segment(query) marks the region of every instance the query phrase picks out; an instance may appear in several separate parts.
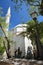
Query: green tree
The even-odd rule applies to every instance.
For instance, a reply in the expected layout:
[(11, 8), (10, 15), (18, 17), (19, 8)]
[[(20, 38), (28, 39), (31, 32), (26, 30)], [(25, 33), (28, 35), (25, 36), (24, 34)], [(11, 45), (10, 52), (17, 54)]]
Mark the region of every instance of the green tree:
[[(6, 52), (9, 59), (9, 49), (10, 49), (10, 44), (9, 43), (11, 42), (9, 41), (8, 37), (7, 37), (4, 29), (6, 27), (5, 19), (3, 17), (0, 17), (0, 27), (2, 31), (5, 39), (6, 39), (7, 42), (7, 50), (6, 47), (5, 48), (6, 49)], [(5, 45), (4, 46), (5, 46)]]
[[(37, 45), (36, 32), (35, 22), (33, 21), (29, 21), (31, 22), (27, 22), (27, 34), (31, 35), (29, 37), (32, 41), (36, 43), (37, 48), (37, 52), (38, 51), (40, 50), (40, 51), (42, 50), (43, 50), (42, 48), (41, 50), (40, 49), (40, 46), (38, 45)], [(42, 26), (43, 22), (39, 23), (38, 24), (38, 28), (40, 37), (40, 41), (43, 37), (43, 30), (42, 32), (43, 24)], [(40, 43), (41, 47), (43, 48), (42, 44)], [(38, 53), (38, 57), (39, 56), (39, 52), (36, 53)], [(42, 53), (41, 52), (41, 54), (42, 54)]]
[(5, 22), (6, 19), (4, 19), (6, 18), (1, 16), (2, 14), (2, 8), (0, 7), (0, 29), (1, 27), (0, 31), (1, 29), (3, 33), (2, 35), (4, 35), (5, 40), (6, 38), (7, 44), (7, 50), (6, 48), (4, 40), (3, 43), (6, 50), (7, 55), (8, 59), (10, 55), (9, 55), (10, 43), (10, 42), (7, 36), (6, 37), (5, 28), (7, 26)]
[(39, 23), (39, 27), (40, 39), (43, 47), (43, 22), (41, 22)]
[[(31, 40), (34, 39), (35, 34), (34, 36), (35, 32), (34, 29), (35, 31), (35, 23), (32, 19), (30, 22), (27, 22), (27, 34), (30, 34), (29, 38), (30, 36)], [(33, 33), (33, 34), (32, 35), (32, 33)]]
[(0, 35), (0, 52), (2, 55), (5, 49), (3, 43), (3, 39)]

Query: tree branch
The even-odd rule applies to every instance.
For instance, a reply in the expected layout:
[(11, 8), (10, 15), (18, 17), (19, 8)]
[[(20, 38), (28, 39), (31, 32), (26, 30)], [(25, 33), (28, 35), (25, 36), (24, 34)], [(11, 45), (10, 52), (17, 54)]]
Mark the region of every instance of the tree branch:
[(41, 5), (37, 5), (29, 3), (29, 5), (34, 6), (39, 6)]
[[(41, 5), (39, 1), (35, 1), (33, 2), (29, 2), (29, 5), (34, 6), (40, 6)], [(39, 3), (37, 4), (34, 3)]]

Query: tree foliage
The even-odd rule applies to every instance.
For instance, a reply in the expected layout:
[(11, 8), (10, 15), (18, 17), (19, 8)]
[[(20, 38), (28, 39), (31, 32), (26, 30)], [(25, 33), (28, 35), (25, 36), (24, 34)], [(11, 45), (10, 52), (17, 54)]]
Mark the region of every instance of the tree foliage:
[(1, 46), (0, 44), (0, 53), (3, 54), (5, 50), (4, 46)]
[(39, 27), (40, 39), (42, 43), (43, 46), (43, 22), (40, 22)]
[[(27, 31), (28, 33), (27, 34), (31, 35), (28, 37), (32, 40), (35, 40), (35, 34), (36, 36), (35, 29), (36, 31), (35, 26), (35, 22), (33, 20), (29, 22), (27, 22)], [(41, 23), (38, 23), (38, 27), (40, 38), (40, 39), (43, 44), (42, 40), (43, 42), (43, 22), (39, 22)]]
[[(30, 4), (28, 5), (37, 7), (39, 14), (43, 15), (43, 0), (10, 0), (12, 1), (17, 4), (13, 6), (15, 6), (15, 9), (20, 8), (20, 6), (23, 5), (21, 4), (25, 2), (26, 5)], [(29, 8), (31, 7), (26, 6)], [(28, 10), (29, 10), (29, 9), (28, 8)], [(34, 10), (33, 9), (33, 11), (34, 11)]]
[(0, 17), (0, 24), (1, 24), (3, 28), (7, 27), (7, 25), (5, 21), (5, 18), (4, 17)]
[(29, 22), (27, 22), (27, 31), (28, 33), (27, 34), (31, 35), (28, 37), (32, 40), (33, 39), (35, 39), (35, 22), (33, 20)]
[[(5, 18), (0, 16), (0, 31), (4, 32), (1, 34), (3, 36), (4, 34), (4, 37), (7, 42), (7, 49), (5, 46), (4, 42), (3, 42), (7, 55), (9, 59), (9, 55), (10, 43), (9, 45), (10, 42), (7, 36), (6, 35), (6, 27), (7, 25), (5, 21)], [(2, 41), (3, 41), (3, 40), (2, 39)], [(0, 48), (1, 48), (1, 47), (0, 46)]]
[(3, 44), (3, 38), (4, 37), (0, 36), (0, 52), (2, 55), (5, 50), (5, 48)]

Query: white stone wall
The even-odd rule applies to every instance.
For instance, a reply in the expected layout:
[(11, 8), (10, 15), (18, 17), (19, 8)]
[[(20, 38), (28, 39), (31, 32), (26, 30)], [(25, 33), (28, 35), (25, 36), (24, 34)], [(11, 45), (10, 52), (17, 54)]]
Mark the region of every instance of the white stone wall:
[(26, 24), (22, 25), (23, 24), (21, 24), (17, 25), (13, 30), (15, 31), (13, 31), (14, 35), (13, 33), (14, 37), (13, 35), (13, 40), (15, 43), (14, 49), (16, 49), (14, 50), (18, 49), (19, 46), (22, 51), (22, 55), (26, 55), (28, 46), (32, 47), (33, 49), (32, 43), (31, 45), (31, 40), (27, 38), (27, 37), (22, 35), (21, 33), (26, 31)]
[(17, 50), (19, 46), (20, 48), (21, 52), (22, 50), (22, 55), (24, 55), (25, 49), (25, 44), (24, 37), (20, 36), (16, 36), (15, 38), (14, 36), (15, 42), (15, 47)]
[(27, 48), (30, 47), (32, 48), (32, 55), (33, 53), (33, 47), (31, 43), (31, 40), (29, 39), (25, 36), (25, 55), (27, 55)]

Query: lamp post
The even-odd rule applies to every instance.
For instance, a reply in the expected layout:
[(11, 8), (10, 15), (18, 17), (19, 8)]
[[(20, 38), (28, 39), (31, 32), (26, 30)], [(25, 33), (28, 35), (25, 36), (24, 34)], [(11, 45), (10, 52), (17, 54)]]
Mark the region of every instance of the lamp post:
[(37, 47), (37, 58), (40, 58), (41, 60), (42, 56), (42, 49), (40, 39), (38, 27), (37, 15), (38, 16), (37, 12), (33, 12), (30, 14), (35, 23), (35, 32), (36, 36), (35, 34), (35, 39)]

